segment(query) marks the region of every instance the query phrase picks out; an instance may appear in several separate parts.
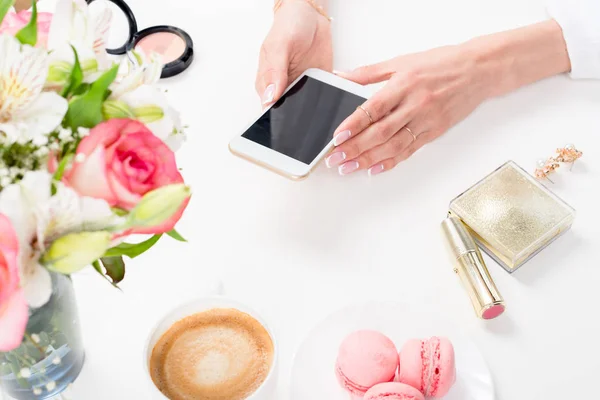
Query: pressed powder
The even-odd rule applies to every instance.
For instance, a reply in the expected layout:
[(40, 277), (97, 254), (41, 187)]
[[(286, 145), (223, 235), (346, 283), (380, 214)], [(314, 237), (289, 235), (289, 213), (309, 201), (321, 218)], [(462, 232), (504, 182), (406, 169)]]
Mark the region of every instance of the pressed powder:
[(574, 210), (534, 178), (513, 162), (509, 161), (498, 169), (452, 201), (450, 205), (451, 214), (461, 219), (468, 228), (481, 248), (509, 272), (513, 272), (571, 227), (575, 216)]
[(166, 78), (174, 76), (186, 70), (191, 64), (194, 58), (193, 41), (189, 34), (179, 28), (166, 25), (159, 25), (139, 30), (135, 16), (132, 10), (127, 4), (125, 0), (108, 0), (108, 3), (91, 0), (84, 0), (93, 8), (107, 7), (116, 20), (116, 23), (112, 24), (108, 34), (108, 46), (106, 50), (109, 54), (122, 55), (130, 52), (134, 49), (148, 56), (155, 54), (159, 55), (163, 64), (161, 78)]
[(170, 63), (180, 58), (184, 53), (186, 49), (186, 42), (179, 36), (170, 32), (157, 32), (142, 38), (136, 45), (135, 49), (141, 49), (146, 54), (151, 54), (154, 52), (160, 54), (164, 63)]

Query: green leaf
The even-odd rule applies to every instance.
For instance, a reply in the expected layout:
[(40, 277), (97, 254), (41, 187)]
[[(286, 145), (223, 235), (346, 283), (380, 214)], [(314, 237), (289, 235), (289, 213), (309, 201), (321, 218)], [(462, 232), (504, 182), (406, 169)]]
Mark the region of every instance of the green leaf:
[(3, 363), (1, 364), (0, 365), (0, 377), (2, 377), (10, 374), (12, 371), (8, 363)]
[(134, 258), (140, 255), (151, 248), (155, 244), (156, 244), (162, 235), (153, 235), (150, 239), (136, 244), (122, 243), (117, 246), (110, 249), (105, 253), (104, 257), (113, 257), (126, 256), (130, 258)]
[(24, 27), (17, 33), (15, 37), (24, 45), (28, 45), (35, 46), (37, 42), (38, 37), (37, 24), (37, 1), (33, 0), (32, 3), (32, 11), (31, 18), (28, 24)]
[(2, 22), (5, 16), (13, 5), (14, 5), (15, 0), (0, 0), (0, 23)]
[(74, 64), (69, 77), (67, 81), (69, 84), (65, 87), (61, 93), (61, 96), (66, 98), (80, 86), (83, 81), (83, 74), (78, 54), (74, 46), (71, 46), (74, 54)]
[(88, 91), (81, 95), (73, 98), (70, 102), (68, 110), (65, 117), (65, 125), (75, 130), (79, 127), (92, 128), (103, 121), (102, 105), (108, 92), (108, 87), (116, 78), (118, 70), (118, 65), (116, 65), (104, 73), (99, 79), (92, 83)]
[(90, 89), (91, 85), (92, 84), (86, 83), (82, 83), (79, 87), (74, 90), (73, 95), (75, 96), (79, 96), (85, 94)]
[(14, 365), (20, 367), (19, 361), (17, 357), (11, 352), (7, 353), (6, 352), (5, 356), (10, 365)]
[[(29, 343), (25, 343), (22, 347), (24, 347), (26, 355), (33, 359), (34, 363), (38, 361), (39, 360), (44, 359), (45, 354), (40, 352), (40, 350), (34, 344), (27, 342)], [(45, 347), (46, 346), (41, 346), (41, 343), (40, 345), (41, 347)]]
[(9, 366), (16, 379), (18, 383), (22, 388), (27, 389), (29, 388), (29, 385), (27, 381), (19, 375), (20, 369), (17, 365), (11, 363)]
[(92, 261), (92, 265), (95, 270), (103, 276), (104, 276), (104, 271), (103, 271), (99, 261), (97, 260), (93, 262)]
[(168, 232), (167, 231), (167, 235), (178, 241), (183, 242), (187, 242), (187, 240), (183, 237), (174, 229)]
[(40, 341), (39, 345), (43, 348), (44, 348), (50, 345), (50, 339), (49, 335), (45, 332), (40, 332), (39, 337), (40, 335)]
[(62, 179), (64, 172), (67, 166), (73, 158), (73, 154), (69, 154), (64, 157), (63, 157), (58, 166), (53, 176), (53, 180), (58, 181)]
[(92, 262), (92, 265), (95, 270), (108, 282), (116, 288), (120, 290), (120, 289), (117, 284), (111, 281), (106, 275), (101, 265), (99, 260), (95, 260), (97, 261)]
[(68, 344), (68, 339), (64, 333), (62, 332), (57, 332), (53, 335), (52, 342), (52, 346), (56, 349), (57, 349), (67, 344)]
[(123, 280), (125, 275), (125, 264), (122, 257), (102, 257), (101, 260), (102, 264), (106, 270), (107, 275), (111, 278), (113, 283), (117, 284)]
[(116, 207), (111, 207), (111, 210), (115, 215), (123, 217), (128, 215), (129, 211)]

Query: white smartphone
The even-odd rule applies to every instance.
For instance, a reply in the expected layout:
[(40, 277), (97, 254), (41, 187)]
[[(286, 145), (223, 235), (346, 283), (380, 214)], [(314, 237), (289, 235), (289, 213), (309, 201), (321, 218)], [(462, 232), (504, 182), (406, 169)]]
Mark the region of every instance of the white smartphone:
[(229, 149), (234, 154), (286, 177), (295, 180), (305, 179), (333, 147), (333, 134), (336, 128), (364, 102), (367, 96), (367, 89), (363, 86), (318, 69), (309, 69), (290, 85), (282, 97), (268, 109), (239, 136), (230, 141)]

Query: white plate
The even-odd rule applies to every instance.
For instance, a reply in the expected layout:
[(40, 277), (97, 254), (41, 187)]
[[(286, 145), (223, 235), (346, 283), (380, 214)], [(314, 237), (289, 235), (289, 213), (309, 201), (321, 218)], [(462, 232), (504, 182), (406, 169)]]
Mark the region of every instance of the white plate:
[(313, 400), (317, 399), (340, 400), (348, 400), (350, 396), (338, 386), (334, 373), (334, 368), (340, 343), (348, 334), (361, 329), (371, 329), (380, 331), (391, 338), (399, 349), (409, 338), (422, 338), (434, 336), (444, 336), (451, 339), (455, 347), (457, 367), (457, 383), (443, 400), (495, 400), (493, 380), (483, 357), (473, 342), (467, 337), (452, 323), (435, 314), (425, 315), (421, 312), (411, 312), (410, 306), (398, 303), (389, 303), (369, 303), (350, 306), (333, 314), (314, 328), (299, 348), (294, 360), (291, 382), (291, 400)]

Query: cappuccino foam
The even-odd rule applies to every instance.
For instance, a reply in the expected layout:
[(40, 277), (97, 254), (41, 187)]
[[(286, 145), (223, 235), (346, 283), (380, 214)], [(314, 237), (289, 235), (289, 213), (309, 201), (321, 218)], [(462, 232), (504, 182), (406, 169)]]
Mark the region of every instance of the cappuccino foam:
[(150, 370), (153, 381), (160, 391), (171, 400), (242, 400), (247, 398), (261, 386), (269, 374), (273, 362), (274, 350), (272, 339), (262, 324), (249, 315), (235, 309), (214, 309), (190, 316), (174, 324), (159, 340), (153, 350), (150, 362)]

